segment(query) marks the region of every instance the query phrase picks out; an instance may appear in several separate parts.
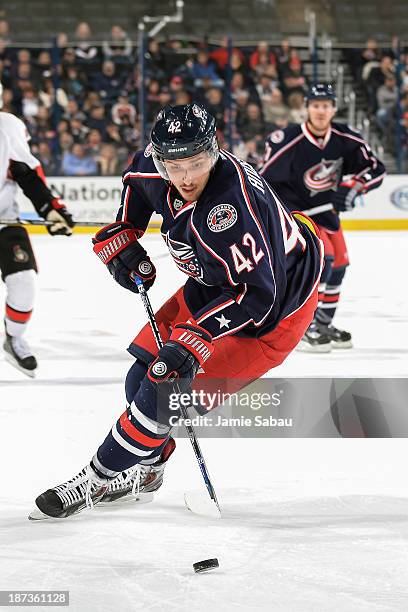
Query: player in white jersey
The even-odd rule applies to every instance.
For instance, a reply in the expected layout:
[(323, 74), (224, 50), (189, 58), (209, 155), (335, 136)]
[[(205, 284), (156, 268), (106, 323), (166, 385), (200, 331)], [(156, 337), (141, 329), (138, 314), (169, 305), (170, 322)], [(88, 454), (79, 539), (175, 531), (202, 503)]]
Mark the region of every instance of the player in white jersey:
[[(37, 366), (37, 361), (23, 335), (33, 310), (35, 279), (37, 267), (31, 243), (26, 229), (17, 222), (19, 214), (17, 201), (18, 185), (22, 188), (26, 196), (30, 199), (39, 215), (52, 224), (46, 227), (51, 235), (71, 235), (74, 223), (66, 208), (46, 185), (44, 175), (39, 161), (31, 154), (28, 143), (29, 135), (23, 122), (14, 115), (0, 110), (0, 217), (4, 219), (16, 219), (16, 225), (0, 225), (0, 265), (1, 277), (6, 286), (5, 322), (5, 338), (3, 346), (6, 360), (29, 376), (34, 377)], [(2, 87), (0, 83), (0, 109), (2, 105)]]

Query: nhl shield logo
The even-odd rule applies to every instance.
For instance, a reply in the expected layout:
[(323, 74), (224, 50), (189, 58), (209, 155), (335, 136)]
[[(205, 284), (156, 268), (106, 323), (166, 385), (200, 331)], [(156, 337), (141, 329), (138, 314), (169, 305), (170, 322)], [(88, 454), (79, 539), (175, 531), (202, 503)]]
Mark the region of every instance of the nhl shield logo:
[(173, 206), (176, 211), (180, 210), (183, 206), (183, 201), (179, 199), (175, 198), (173, 202)]
[(15, 245), (13, 248), (14, 257), (14, 261), (18, 263), (27, 263), (29, 260), (29, 255), (26, 251), (22, 249), (20, 245)]
[(216, 206), (212, 208), (208, 215), (207, 220), (207, 224), (210, 230), (216, 233), (221, 232), (227, 229), (232, 226), (236, 223), (238, 217), (236, 209), (230, 204), (224, 203)]

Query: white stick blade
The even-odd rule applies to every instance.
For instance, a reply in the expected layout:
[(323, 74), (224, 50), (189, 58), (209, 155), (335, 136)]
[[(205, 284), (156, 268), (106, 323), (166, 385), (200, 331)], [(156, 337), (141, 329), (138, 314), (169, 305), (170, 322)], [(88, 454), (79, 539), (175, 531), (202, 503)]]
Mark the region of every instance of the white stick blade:
[(206, 517), (206, 518), (219, 519), (221, 518), (221, 513), (216, 503), (207, 495), (202, 492), (198, 491), (189, 491), (184, 493), (184, 498), (185, 504), (188, 509), (195, 514)]

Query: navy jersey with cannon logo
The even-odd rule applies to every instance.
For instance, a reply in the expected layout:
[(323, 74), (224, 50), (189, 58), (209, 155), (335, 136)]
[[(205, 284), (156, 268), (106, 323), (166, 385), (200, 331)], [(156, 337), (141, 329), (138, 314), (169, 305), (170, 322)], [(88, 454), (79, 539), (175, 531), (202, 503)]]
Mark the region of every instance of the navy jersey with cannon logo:
[(141, 236), (147, 228), (151, 216), (155, 211), (162, 216), (161, 234), (177, 267), (188, 276), (184, 291), (184, 298), (197, 323), (209, 331), (215, 339), (232, 333), (251, 337), (261, 336), (273, 330), (281, 320), (298, 310), (314, 291), (320, 277), (322, 258), (320, 242), (309, 219), (301, 216), (297, 219), (293, 217), (267, 184), (251, 166), (223, 150), (198, 201), (185, 201), (174, 187), (159, 176), (148, 149), (138, 152), (123, 176), (122, 202), (116, 219), (131, 222)]
[(276, 191), (279, 196), (291, 210), (302, 210), (318, 224), (332, 231), (338, 230), (340, 224), (339, 217), (330, 204), (331, 195), (337, 188), (343, 177), (351, 175), (364, 183), (364, 193), (379, 186), (385, 176), (385, 169), (383, 164), (372, 152), (359, 133), (352, 130), (346, 125), (333, 122), (323, 138), (317, 138), (311, 133), (306, 124), (289, 126), (283, 130), (276, 130), (267, 137), (264, 162), (260, 173)]

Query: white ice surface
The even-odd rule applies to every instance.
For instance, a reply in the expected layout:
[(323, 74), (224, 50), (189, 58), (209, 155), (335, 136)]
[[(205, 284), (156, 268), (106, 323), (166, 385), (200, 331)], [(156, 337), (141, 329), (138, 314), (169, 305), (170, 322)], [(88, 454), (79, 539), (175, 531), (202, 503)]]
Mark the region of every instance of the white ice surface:
[[(138, 298), (115, 286), (89, 247), (89, 236), (75, 236), (71, 239), (34, 236), (40, 270), (38, 296), (29, 337), (41, 364), (37, 378), (33, 382), (0, 360), (0, 589), (69, 589), (73, 612), (100, 612), (141, 610), (192, 611), (267, 610), (291, 612), (353, 612), (406, 611), (408, 607), (408, 523), (407, 444), (405, 440), (265, 439), (202, 440), (202, 445), (223, 511), (222, 521), (212, 521), (191, 515), (184, 507), (183, 491), (203, 488), (189, 441), (181, 440), (166, 472), (166, 481), (153, 504), (99, 509), (62, 522), (29, 523), (26, 518), (38, 493), (72, 476), (85, 465), (124, 406), (123, 379), (132, 360), (124, 350), (145, 319)], [(408, 257), (408, 233), (348, 233), (352, 266), (348, 274), (337, 322), (353, 332), (356, 349), (319, 356), (295, 353), (269, 376), (408, 376), (408, 328), (407, 295), (403, 271)], [(183, 282), (157, 236), (147, 236), (148, 250), (158, 258), (158, 279), (149, 296), (157, 306)], [(203, 575), (193, 574), (193, 562), (218, 556), (221, 568)]]

